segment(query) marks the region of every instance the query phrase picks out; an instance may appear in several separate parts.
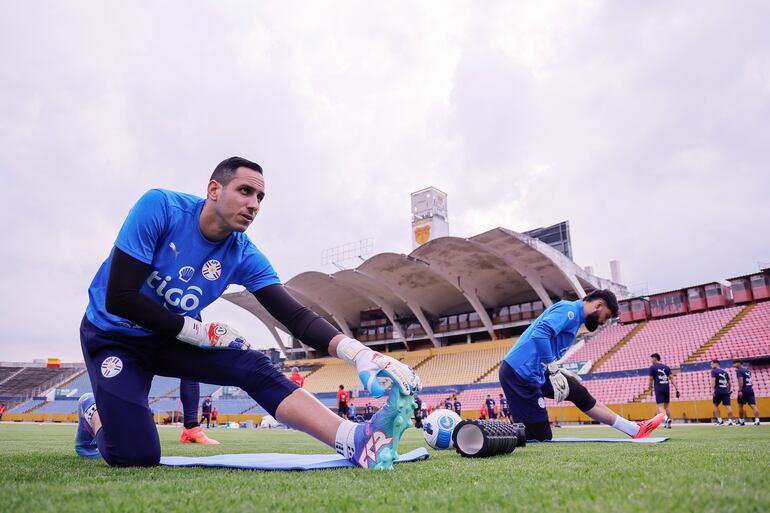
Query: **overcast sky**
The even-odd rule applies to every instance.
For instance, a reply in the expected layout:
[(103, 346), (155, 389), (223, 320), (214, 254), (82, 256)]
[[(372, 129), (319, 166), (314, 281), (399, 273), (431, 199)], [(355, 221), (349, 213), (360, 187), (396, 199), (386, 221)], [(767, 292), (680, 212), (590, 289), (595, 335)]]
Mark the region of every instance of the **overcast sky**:
[[(410, 192), (432, 185), (449, 193), (450, 234), (468, 237), (499, 225), (520, 231), (569, 219), (576, 262), (608, 277), (610, 259), (620, 259), (626, 284), (645, 284), (651, 292), (755, 271), (759, 262), (770, 262), (768, 227), (770, 187), (770, 2), (333, 2), (3, 2), (0, 32), (0, 168), (5, 186), (0, 212), (5, 227), (0, 236), (0, 258), (4, 265), (0, 303), (0, 361), (23, 361), (51, 356), (81, 362), (78, 327), (87, 302), (87, 288), (132, 204), (148, 188), (161, 187), (202, 195), (212, 168), (225, 157), (239, 155), (258, 161), (265, 169), (267, 198), (248, 234), (270, 259), (284, 281), (305, 270), (334, 271), (319, 262), (322, 249), (371, 236), (377, 251), (410, 251)], [(273, 342), (255, 318), (221, 299), (204, 311), (204, 319), (230, 322), (261, 348)]]

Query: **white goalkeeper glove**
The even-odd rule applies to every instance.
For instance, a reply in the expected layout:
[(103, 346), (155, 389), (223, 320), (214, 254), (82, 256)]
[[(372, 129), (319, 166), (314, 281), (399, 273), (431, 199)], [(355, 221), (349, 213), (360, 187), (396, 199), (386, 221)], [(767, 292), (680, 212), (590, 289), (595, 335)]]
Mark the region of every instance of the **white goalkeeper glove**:
[(576, 373), (566, 369), (560, 367), (559, 372), (562, 374), (566, 377), (571, 378), (578, 382), (578, 383), (582, 383), (583, 381), (581, 377)]
[(569, 383), (567, 377), (558, 366), (556, 363), (551, 363), (546, 366), (548, 373), (548, 379), (549, 379), (554, 392), (554, 401), (558, 403), (566, 399), (569, 394)]
[(388, 378), (399, 387), (403, 395), (410, 395), (421, 389), (421, 381), (414, 371), (408, 366), (391, 357), (383, 355), (365, 346), (357, 340), (345, 337), (338, 343), (336, 351), (339, 358), (356, 366), (359, 377), (365, 389), (369, 391), (373, 397), (381, 397), (386, 391), (379, 382), (377, 376), (383, 376)]
[(234, 328), (230, 327), (223, 323), (214, 322), (204, 323), (185, 315), (183, 328), (176, 338), (181, 341), (206, 349), (225, 349), (248, 350), (250, 345)]

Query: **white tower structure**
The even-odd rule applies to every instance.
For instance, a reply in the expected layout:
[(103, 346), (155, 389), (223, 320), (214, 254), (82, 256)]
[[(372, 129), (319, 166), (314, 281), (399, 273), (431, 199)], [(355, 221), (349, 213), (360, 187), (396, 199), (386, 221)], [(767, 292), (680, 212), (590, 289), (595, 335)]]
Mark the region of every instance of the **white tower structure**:
[(431, 240), (449, 235), (447, 194), (434, 187), (428, 187), (411, 194), (412, 219), (412, 248), (415, 249)]
[(623, 284), (622, 279), (620, 263), (618, 260), (611, 260), (610, 263), (611, 277), (612, 281), (618, 284)]

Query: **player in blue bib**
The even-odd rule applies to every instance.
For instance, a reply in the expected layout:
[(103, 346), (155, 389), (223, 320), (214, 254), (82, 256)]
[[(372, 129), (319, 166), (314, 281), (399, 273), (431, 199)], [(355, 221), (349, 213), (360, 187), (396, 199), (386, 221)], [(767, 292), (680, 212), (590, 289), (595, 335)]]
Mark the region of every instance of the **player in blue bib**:
[(672, 424), (669, 407), (670, 399), (670, 386), (674, 387), (676, 397), (679, 398), (680, 394), (677, 388), (672, 375), (671, 370), (667, 365), (661, 363), (661, 358), (659, 353), (654, 353), (650, 356), (652, 363), (648, 371), (649, 377), (649, 383), (648, 387), (653, 387), (658, 411), (665, 414), (664, 427), (670, 429)]
[(503, 394), (499, 394), (499, 398), (498, 400), (500, 412), (500, 416), (506, 420), (510, 421), (510, 410), (508, 406), (508, 402)]
[(455, 394), (453, 401), (454, 411), (459, 415), (461, 415), (462, 411), (462, 404), (459, 400), (457, 396)]
[[(98, 270), (88, 290), (89, 302), (80, 329), (83, 353), (94, 393), (80, 398), (76, 451), (82, 455), (101, 455), (112, 466), (151, 466), (160, 463), (160, 443), (147, 398), (153, 375), (171, 376), (218, 385), (240, 387), (279, 421), (316, 437), (361, 467), (392, 468), (398, 443), (412, 413), (412, 393), (420, 388), (419, 379), (411, 368), (340, 333), (336, 328), (295, 300), (283, 287), (271, 264), (244, 233), (258, 213), (265, 195), (265, 180), (259, 164), (234, 156), (218, 164), (209, 180), (205, 199), (188, 194), (156, 189), (146, 192), (131, 209), (106, 260)], [(234, 329), (221, 322), (201, 322), (201, 311), (218, 298), (230, 284), (242, 285), (259, 300), (268, 312), (307, 345), (335, 356), (355, 366), (365, 388), (377, 398), (385, 393), (377, 378), (384, 375), (395, 383), (386, 403), (369, 422), (358, 424), (337, 417), (311, 394), (294, 384)]]
[(490, 396), (492, 395), (487, 395), (485, 400), (485, 404), (488, 414), (489, 419), (497, 419), (496, 408), (496, 404), (495, 400)]
[(721, 404), (725, 406), (728, 414), (728, 426), (734, 425), (732, 417), (731, 400), (730, 402), (731, 390), (731, 386), (729, 374), (725, 370), (721, 369), (719, 361), (715, 359), (711, 361), (711, 365), (712, 369), (710, 374), (713, 388), (713, 407), (715, 422), (718, 425), (725, 425), (720, 413), (719, 406)]
[(734, 360), (733, 365), (736, 371), (738, 396), (737, 395), (739, 423), (740, 426), (745, 426), (744, 406), (748, 404), (752, 407), (754, 415), (754, 426), (760, 425), (760, 417), (756, 402), (752, 379), (752, 373), (744, 364), (741, 360)]
[(618, 314), (618, 305), (615, 295), (609, 290), (597, 290), (576, 301), (561, 301), (549, 307), (529, 326), (506, 356), (500, 366), (499, 377), (513, 420), (525, 424), (527, 440), (552, 440), (552, 433), (545, 404), (545, 397), (554, 399), (558, 403), (567, 399), (593, 419), (613, 427), (635, 438), (645, 438), (659, 426), (665, 415), (661, 413), (649, 420), (639, 423), (632, 422), (616, 414), (605, 405), (596, 401), (582, 384), (582, 380), (574, 373), (558, 367), (557, 362), (574, 342), (579, 327), (584, 324), (589, 331), (595, 331), (599, 326)]

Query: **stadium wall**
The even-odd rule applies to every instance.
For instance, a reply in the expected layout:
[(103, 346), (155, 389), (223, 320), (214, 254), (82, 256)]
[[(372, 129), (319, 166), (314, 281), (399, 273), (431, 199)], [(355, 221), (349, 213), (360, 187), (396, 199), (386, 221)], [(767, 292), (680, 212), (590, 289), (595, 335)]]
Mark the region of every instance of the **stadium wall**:
[[(671, 417), (676, 420), (686, 419), (691, 420), (707, 421), (713, 418), (712, 400), (697, 400), (695, 401), (679, 401), (670, 403)], [(608, 404), (607, 406), (621, 416), (630, 420), (637, 421), (646, 420), (657, 414), (656, 403), (625, 403), (623, 404)], [(562, 422), (594, 422), (589, 417), (574, 406), (568, 406), (547, 407), (550, 420)], [(756, 400), (758, 408), (764, 419), (770, 409), (770, 397), (757, 397)], [(480, 410), (463, 410), (461, 414), (463, 419), (478, 419)], [(737, 419), (737, 402), (734, 398), (731, 402), (734, 415)], [(750, 413), (750, 407), (746, 407)]]
[[(49, 422), (60, 423), (64, 422), (73, 423), (79, 422), (77, 413), (69, 414), (45, 414), (25, 413), (21, 414), (17, 413), (7, 413), (2, 415), (2, 421), (15, 422)], [(249, 414), (218, 414), (217, 423), (221, 425), (230, 422), (243, 422), (251, 420), (258, 426), (264, 415), (257, 414), (253, 415)], [(163, 418), (167, 416), (166, 414), (155, 414), (155, 420), (156, 424), (163, 425)]]
[[(670, 403), (672, 418), (703, 421), (712, 419), (712, 404), (710, 400), (697, 400), (693, 401), (675, 401)], [(623, 403), (621, 404), (608, 404), (607, 406), (621, 416), (635, 421), (648, 419), (657, 413), (656, 403)], [(11, 422), (53, 422), (57, 423), (68, 422), (74, 423), (78, 421), (77, 414), (64, 414), (6, 413), (1, 420)], [(591, 422), (590, 418), (574, 406), (563, 406), (547, 407), (550, 421), (569, 422)], [(219, 414), (218, 423), (253, 421), (258, 426), (264, 415), (236, 414)], [(770, 397), (756, 397), (757, 405), (761, 413), (770, 411)], [(479, 410), (462, 410), (462, 419), (475, 419), (479, 417)], [(156, 424), (162, 425), (162, 419), (167, 415), (158, 413), (155, 417)], [(734, 413), (737, 417), (737, 402), (734, 398), (731, 402)]]

